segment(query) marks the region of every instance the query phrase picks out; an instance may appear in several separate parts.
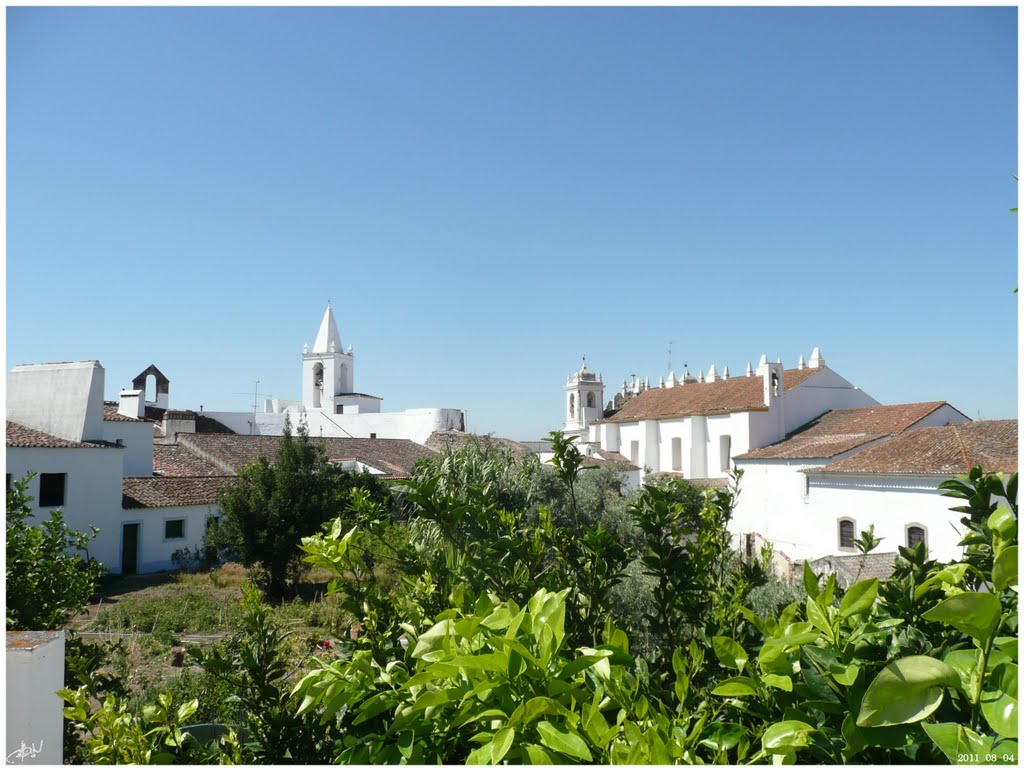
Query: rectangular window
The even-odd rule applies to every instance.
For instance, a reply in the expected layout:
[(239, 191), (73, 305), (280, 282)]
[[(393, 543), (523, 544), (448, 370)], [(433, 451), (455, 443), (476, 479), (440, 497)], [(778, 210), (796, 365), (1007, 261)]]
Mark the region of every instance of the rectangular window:
[(720, 437), (720, 471), (727, 472), (730, 470), (731, 462), (731, 435), (724, 435)]
[(682, 471), (682, 441), (679, 437), (671, 439), (672, 465), (672, 471)]
[(336, 414), (343, 414), (344, 412), (344, 405), (336, 405)]
[(634, 440), (630, 442), (630, 460), (634, 465), (638, 465), (639, 461), (639, 440)]
[(12, 475), (8, 473), (7, 475), (6, 473), (6, 489), (9, 490), (11, 489), (12, 481)]
[(184, 532), (185, 520), (182, 519), (165, 520), (165, 532), (164, 536), (165, 540), (182, 539), (184, 538)]
[(40, 478), (39, 507), (52, 507), (63, 506), (65, 502), (66, 474), (60, 473), (41, 473)]

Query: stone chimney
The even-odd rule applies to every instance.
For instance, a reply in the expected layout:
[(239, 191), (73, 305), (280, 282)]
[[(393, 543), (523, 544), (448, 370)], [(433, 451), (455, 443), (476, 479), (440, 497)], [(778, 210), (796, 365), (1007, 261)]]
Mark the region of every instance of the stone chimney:
[(183, 433), (194, 434), (196, 431), (196, 414), (189, 410), (168, 410), (164, 413), (162, 427), (164, 435), (164, 442), (169, 443), (174, 442), (178, 433)]
[(718, 378), (716, 368), (714, 364), (712, 364), (709, 369), (706, 382), (711, 383), (715, 382)]
[(819, 347), (815, 347), (812, 352), (809, 366), (812, 368), (819, 368), (825, 366), (825, 360), (821, 355)]

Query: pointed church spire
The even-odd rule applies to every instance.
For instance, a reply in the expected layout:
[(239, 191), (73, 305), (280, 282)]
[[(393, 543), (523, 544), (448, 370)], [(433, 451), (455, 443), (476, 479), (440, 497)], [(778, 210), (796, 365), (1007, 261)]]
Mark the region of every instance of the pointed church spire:
[(315, 353), (341, 352), (343, 350), (340, 336), (331, 305), (329, 302), (312, 350)]

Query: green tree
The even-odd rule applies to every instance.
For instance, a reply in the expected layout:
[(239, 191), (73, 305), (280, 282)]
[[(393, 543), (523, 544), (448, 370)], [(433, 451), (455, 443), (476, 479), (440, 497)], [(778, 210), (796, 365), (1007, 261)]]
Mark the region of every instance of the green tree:
[(33, 513), (29, 503), (33, 500), (27, 493), (27, 484), (34, 475), (30, 474), (23, 479), (14, 482), (7, 491), (6, 536), (6, 582), (7, 598), (6, 623), (8, 631), (63, 629), (70, 618), (85, 608), (104, 570), (98, 562), (89, 559), (86, 551), (88, 544), (99, 531), (94, 527), (91, 535), (72, 530), (64, 522), (62, 510), (54, 510), (48, 519), (36, 524), (30, 523)]
[(285, 595), (289, 581), (297, 578), (302, 567), (299, 545), (302, 539), (319, 532), (323, 522), (345, 515), (352, 488), (365, 488), (375, 500), (389, 504), (392, 496), (385, 484), (366, 473), (356, 474), (330, 465), (323, 445), (309, 438), (305, 423), (300, 423), (294, 436), (287, 422), (274, 460), (262, 457), (238, 470), (238, 478), (223, 491), (221, 498), (222, 519), (209, 532), (206, 542), (220, 553), (258, 571), (259, 581), (270, 597), (279, 599)]

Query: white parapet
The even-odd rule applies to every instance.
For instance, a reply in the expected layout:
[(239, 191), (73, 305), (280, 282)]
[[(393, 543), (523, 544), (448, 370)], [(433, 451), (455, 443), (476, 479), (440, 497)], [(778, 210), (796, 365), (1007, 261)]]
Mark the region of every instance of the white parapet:
[(63, 702), (56, 692), (64, 687), (64, 658), (65, 636), (63, 631), (7, 632), (6, 667), (7, 671), (6, 692), (6, 762), (15, 764), (58, 765), (63, 764)]

